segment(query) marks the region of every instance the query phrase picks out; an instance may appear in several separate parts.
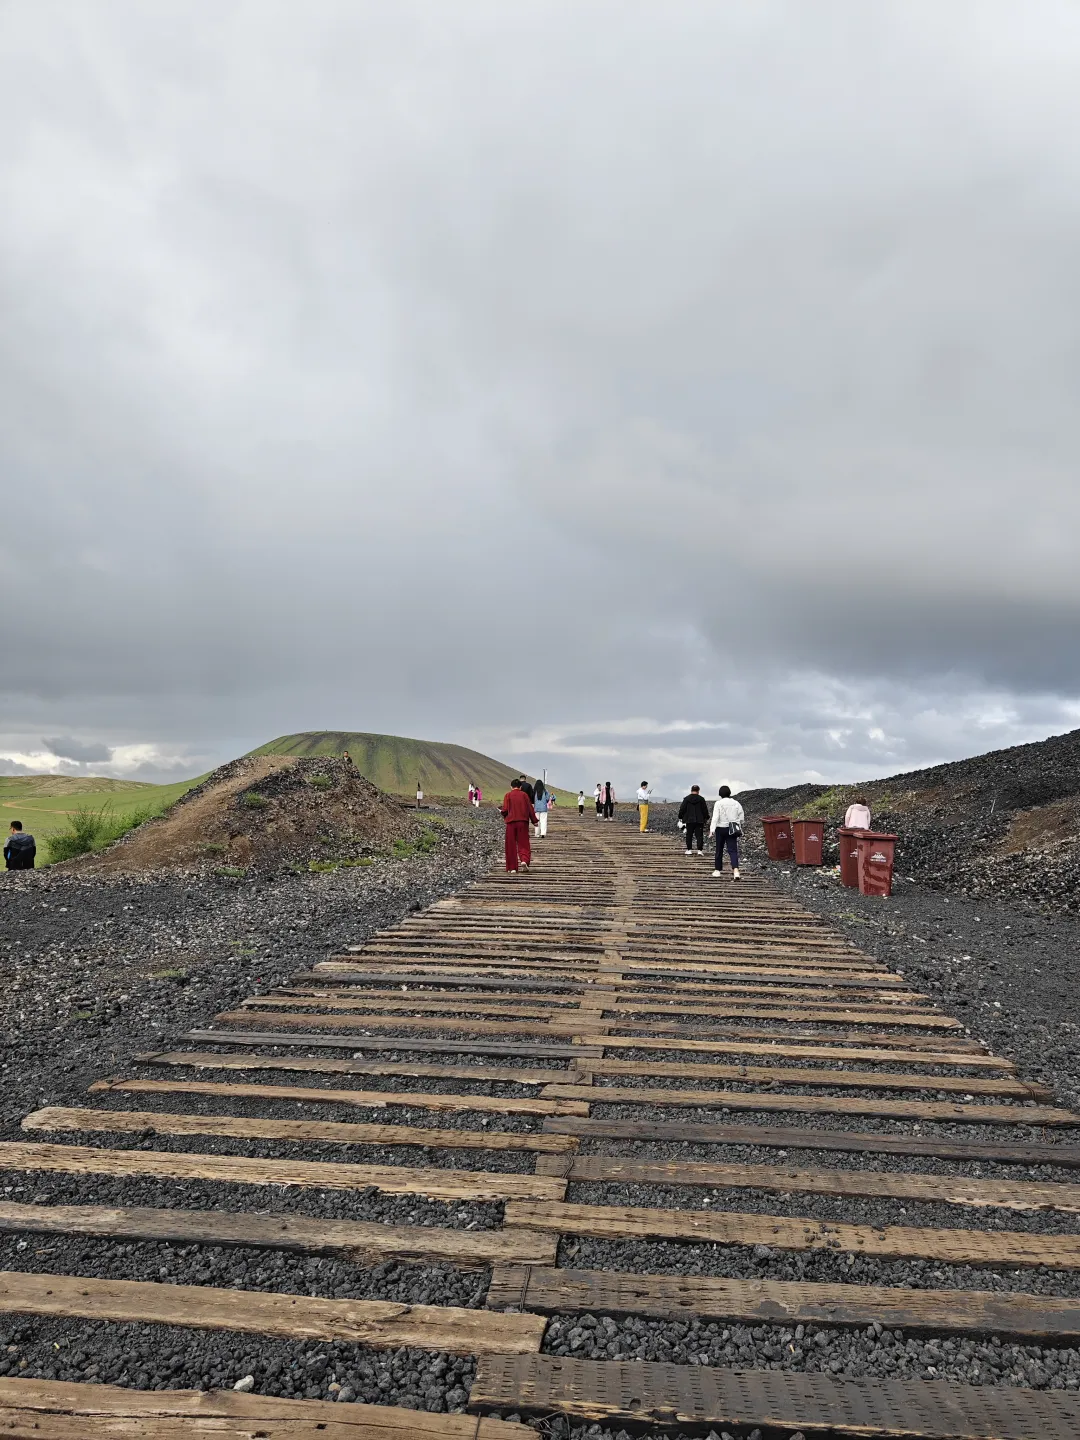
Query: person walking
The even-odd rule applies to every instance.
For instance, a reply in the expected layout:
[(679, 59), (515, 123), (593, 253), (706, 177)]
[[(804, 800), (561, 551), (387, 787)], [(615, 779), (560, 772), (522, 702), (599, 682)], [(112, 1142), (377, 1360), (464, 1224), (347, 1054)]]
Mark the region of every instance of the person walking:
[(594, 792), (596, 819), (601, 820), (603, 813), (603, 789), (601, 782), (597, 782)]
[(473, 804), (475, 808), (479, 808), (482, 800), (482, 793), (481, 788), (478, 784), (474, 785)]
[(583, 790), (579, 790), (577, 800), (579, 817), (583, 817), (585, 805), (585, 796)]
[(860, 796), (846, 810), (843, 827), (856, 830), (871, 830), (871, 812), (865, 797)]
[(529, 825), (536, 822), (536, 811), (522, 788), (520, 779), (511, 780), (511, 787), (504, 797), (500, 811), (505, 823), (505, 863), (507, 874), (517, 874), (520, 869), (528, 869), (531, 859), (531, 847), (529, 841)]
[(534, 788), (534, 807), (537, 817), (537, 828), (536, 832), (537, 838), (546, 838), (548, 821), (549, 799), (547, 790), (542, 780), (538, 780)]
[(535, 786), (525, 777), (520, 777), (520, 787), (528, 797), (531, 805), (535, 800)]
[[(686, 831), (686, 856), (702, 855), (704, 847), (704, 828), (709, 819), (709, 808), (697, 785), (693, 785), (689, 794), (684, 797), (678, 815), (678, 822)], [(693, 848), (695, 838), (697, 842), (697, 851)]]
[(738, 840), (742, 833), (745, 820), (744, 810), (740, 803), (731, 797), (730, 786), (722, 785), (719, 789), (719, 797), (713, 807), (710, 831), (710, 837), (715, 834), (715, 867), (712, 875), (717, 878), (722, 875), (723, 863), (723, 853), (726, 846), (732, 867), (732, 878), (736, 881), (740, 879)]
[(639, 833), (645, 833), (648, 828), (649, 805), (651, 798), (651, 791), (646, 780), (642, 780), (636, 796), (639, 816)]
[(616, 800), (613, 784), (609, 781), (604, 783), (603, 792), (603, 817), (608, 820), (613, 820)]
[(468, 802), (471, 806), (474, 802), (475, 789), (471, 781), (468, 788)]
[(32, 834), (23, 831), (22, 821), (11, 821), (9, 833), (3, 851), (6, 868), (10, 870), (34, 869), (36, 860), (36, 842)]

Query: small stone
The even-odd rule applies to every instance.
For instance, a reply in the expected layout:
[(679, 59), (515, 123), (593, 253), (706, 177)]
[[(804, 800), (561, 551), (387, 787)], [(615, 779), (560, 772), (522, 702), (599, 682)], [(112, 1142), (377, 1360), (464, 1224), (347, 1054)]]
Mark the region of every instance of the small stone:
[(253, 1375), (249, 1374), (234, 1383), (233, 1390), (244, 1393), (250, 1392), (254, 1389), (255, 1383), (255, 1379)]

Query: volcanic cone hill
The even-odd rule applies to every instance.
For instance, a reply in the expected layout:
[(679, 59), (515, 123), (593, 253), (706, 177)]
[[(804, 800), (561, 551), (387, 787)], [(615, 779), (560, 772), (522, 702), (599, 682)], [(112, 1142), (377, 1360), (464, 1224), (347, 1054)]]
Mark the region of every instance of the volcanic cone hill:
[(68, 863), (82, 873), (140, 872), (164, 869), (227, 867), (269, 873), (285, 868), (360, 863), (374, 855), (420, 842), (427, 832), (425, 824), (365, 778), (350, 761), (328, 757), (305, 759), (275, 755), (239, 758), (213, 771), (203, 782), (186, 793), (165, 815), (142, 825), (104, 852)]
[[(899, 873), (929, 885), (973, 896), (1032, 903), (1051, 910), (1080, 910), (1080, 729), (1042, 741), (1000, 750), (968, 759), (852, 785), (829, 787), (809, 784), (782, 789), (744, 791), (739, 797), (750, 818), (773, 812), (822, 817), (835, 825), (856, 795), (865, 795), (872, 810), (874, 829), (898, 834), (897, 865)], [(750, 839), (755, 841), (761, 827), (753, 825)]]
[(426, 795), (465, 798), (470, 783), (478, 783), (491, 798), (501, 797), (513, 777), (522, 771), (481, 753), (455, 744), (364, 732), (315, 731), (279, 737), (253, 751), (252, 755), (341, 756), (347, 751), (356, 767), (382, 790), (399, 795), (413, 795), (418, 779)]

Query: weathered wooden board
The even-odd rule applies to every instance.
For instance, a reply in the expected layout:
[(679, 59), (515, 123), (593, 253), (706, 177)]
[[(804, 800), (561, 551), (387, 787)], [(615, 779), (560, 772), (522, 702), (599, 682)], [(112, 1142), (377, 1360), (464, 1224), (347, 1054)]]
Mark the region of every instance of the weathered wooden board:
[(211, 1052), (172, 1051), (140, 1053), (133, 1058), (138, 1063), (166, 1067), (188, 1067), (196, 1069), (261, 1070), (311, 1073), (392, 1076), (451, 1080), (504, 1081), (525, 1085), (547, 1084), (560, 1074), (572, 1072), (550, 1068), (520, 1068), (494, 1065), (443, 1065), (421, 1062), (364, 1061), (334, 1057), (262, 1056), (233, 1055)]
[(731, 1109), (829, 1114), (871, 1115), (885, 1118), (1037, 1126), (1080, 1126), (1080, 1115), (1062, 1108), (1041, 1106), (977, 1105), (944, 1101), (911, 1101), (889, 1100), (871, 1096), (824, 1096), (753, 1092), (689, 1090), (619, 1086), (588, 1087), (559, 1083), (545, 1087), (541, 1095), (569, 1099), (589, 1100), (593, 1104), (641, 1104), (698, 1108), (725, 1107)]
[(718, 1279), (694, 1276), (639, 1275), (617, 1272), (581, 1271), (514, 1264), (495, 1268), (486, 1301), (490, 1309), (518, 1308), (548, 1314), (581, 1313), (648, 1316), (679, 1319), (692, 1317), (750, 1324), (869, 1326), (876, 1321), (891, 1329), (995, 1334), (1019, 1339), (1060, 1341), (1080, 1338), (1080, 1301), (1032, 1294), (958, 1290), (935, 1290), (850, 1284)]
[(392, 999), (362, 999), (327, 992), (325, 996), (285, 995), (260, 995), (241, 1002), (244, 1009), (287, 1009), (302, 1010), (310, 1008), (335, 1012), (368, 1012), (405, 1015), (410, 1017), (421, 1012), (481, 1015), (504, 1015), (508, 1018), (546, 1018), (555, 1014), (573, 1013), (575, 1007), (563, 999), (547, 1004), (535, 1004), (504, 997), (486, 995), (470, 1000), (465, 997), (446, 997), (415, 989), (406, 997), (398, 996)]
[(704, 1186), (712, 1188), (751, 1189), (771, 1193), (799, 1193), (859, 1197), (883, 1197), (950, 1204), (978, 1208), (1002, 1208), (1020, 1211), (1054, 1210), (1080, 1214), (1080, 1185), (999, 1180), (893, 1172), (804, 1169), (786, 1165), (750, 1164), (744, 1165), (689, 1161), (650, 1161), (592, 1155), (538, 1156), (537, 1173), (560, 1176), (570, 1181), (600, 1181), (608, 1183)]
[[(767, 1029), (742, 1026), (710, 1026), (706, 1032), (696, 1028), (691, 1033), (703, 1038), (670, 1038), (653, 1034), (608, 1036), (603, 1039), (603, 1047), (696, 1052), (714, 1052), (720, 1048), (718, 1041), (729, 1038), (737, 1040), (761, 1040), (777, 1045), (806, 1042), (819, 1046), (860, 1047), (869, 1046), (894, 1051), (894, 1059), (907, 1061), (908, 1056), (922, 1054), (928, 1057), (945, 1056), (955, 1058), (960, 1055), (986, 1055), (985, 1049), (976, 1042), (957, 1036), (944, 1037), (876, 1032), (870, 1034), (816, 1030)], [(943, 1063), (934, 1058), (929, 1063)]]
[(944, 1158), (952, 1160), (1033, 1166), (1047, 1165), (1071, 1169), (1080, 1168), (1080, 1147), (1040, 1142), (983, 1143), (930, 1135), (917, 1136), (882, 1132), (856, 1132), (824, 1129), (669, 1121), (557, 1118), (544, 1121), (545, 1131), (599, 1139), (658, 1141), (676, 1143), (715, 1144), (784, 1149), (812, 1149), (846, 1153), (875, 1153)]
[(362, 1123), (267, 1119), (246, 1116), (181, 1114), (153, 1111), (100, 1110), (70, 1107), (46, 1107), (24, 1118), (22, 1128), (27, 1131), (122, 1133), (174, 1135), (212, 1135), (240, 1139), (270, 1139), (306, 1143), (397, 1145), (463, 1149), (533, 1151), (562, 1154), (578, 1143), (572, 1137), (522, 1132), (492, 1132)]
[(769, 1042), (732, 1040), (716, 1037), (706, 1042), (664, 1041), (653, 1038), (634, 1040), (619, 1036), (604, 1040), (605, 1048), (660, 1050), (675, 1049), (683, 1053), (727, 1054), (821, 1059), (839, 1062), (863, 1061), (911, 1066), (952, 1066), (1015, 1073), (1013, 1062), (992, 1055), (916, 1050), (906, 1047), (862, 1046), (826, 1043), (830, 1037), (816, 1037), (820, 1043), (814, 1044), (789, 1043), (786, 1039)]
[(479, 1268), (495, 1263), (554, 1265), (558, 1240), (551, 1235), (523, 1230), (466, 1230), (421, 1226), (398, 1226), (369, 1222), (326, 1220), (288, 1213), (277, 1214), (207, 1210), (20, 1204), (0, 1201), (0, 1231), (94, 1236), (184, 1244), (252, 1246), (319, 1254), (342, 1254), (367, 1265), (390, 1259), (412, 1262), (445, 1261), (461, 1268)]
[(656, 1424), (703, 1434), (706, 1429), (765, 1427), (778, 1436), (800, 1431), (808, 1437), (885, 1440), (1075, 1440), (1080, 1433), (1080, 1401), (1074, 1395), (1005, 1386), (966, 1386), (943, 1381), (839, 1380), (817, 1374), (670, 1365), (652, 1362), (596, 1362), (544, 1356), (492, 1357), (482, 1358), (469, 1402), (474, 1410), (503, 1410), (540, 1417), (560, 1412), (580, 1422), (600, 1422), (615, 1428)]
[(548, 1100), (532, 1098), (411, 1092), (358, 1091), (256, 1083), (218, 1083), (207, 1081), (179, 1081), (144, 1079), (113, 1079), (94, 1083), (89, 1087), (92, 1092), (109, 1091), (215, 1095), (274, 1100), (280, 1099), (302, 1103), (332, 1103), (369, 1108), (404, 1107), (450, 1113), (480, 1113), (504, 1115), (588, 1114), (588, 1107), (581, 1102)]
[(589, 1061), (589, 1068), (595, 1074), (611, 1076), (625, 1075), (732, 1080), (769, 1084), (912, 1090), (1007, 1096), (1026, 1099), (1053, 1099), (1053, 1092), (1050, 1088), (1017, 1079), (916, 1075), (890, 1070), (779, 1067), (698, 1063), (663, 1062), (602, 1059)]
[(487, 1353), (536, 1353), (546, 1324), (539, 1316), (495, 1314), (489, 1311), (349, 1299), (339, 1300), (225, 1288), (0, 1271), (0, 1313), (178, 1325), (299, 1338), (348, 1341), (385, 1349), (409, 1346), (467, 1355)]
[(458, 1170), (283, 1160), (156, 1151), (134, 1151), (44, 1143), (0, 1141), (0, 1169), (23, 1169), (76, 1174), (147, 1175), (178, 1180), (201, 1179), (263, 1185), (288, 1185), (328, 1189), (364, 1189), (374, 1186), (389, 1193), (425, 1195), (437, 1199), (503, 1200), (509, 1198), (562, 1198), (566, 1182), (547, 1177)]
[(227, 1440), (250, 1440), (256, 1434), (270, 1440), (535, 1440), (535, 1432), (524, 1425), (465, 1415), (437, 1415), (395, 1407), (292, 1400), (231, 1391), (138, 1391), (123, 1387), (1, 1377), (0, 1382), (0, 1434), (22, 1440), (97, 1440), (101, 1437), (147, 1440), (181, 1440), (205, 1435)]
[(1080, 1235), (1045, 1235), (1003, 1231), (984, 1232), (970, 1230), (921, 1227), (875, 1227), (742, 1212), (682, 1210), (552, 1203), (508, 1202), (505, 1225), (609, 1239), (654, 1239), (747, 1246), (762, 1245), (797, 1252), (823, 1249), (886, 1258), (919, 1258), (951, 1264), (1080, 1269)]
[(534, 1045), (509, 1042), (491, 1042), (480, 1040), (455, 1040), (438, 1037), (427, 1038), (308, 1034), (293, 1035), (283, 1032), (230, 1031), (211, 1029), (196, 1029), (186, 1033), (183, 1038), (194, 1043), (283, 1047), (297, 1045), (325, 1048), (344, 1048), (358, 1052), (366, 1050), (482, 1055), (529, 1058), (578, 1059), (582, 1054), (602, 1055), (601, 1047), (595, 1045), (589, 1050), (568, 1044)]

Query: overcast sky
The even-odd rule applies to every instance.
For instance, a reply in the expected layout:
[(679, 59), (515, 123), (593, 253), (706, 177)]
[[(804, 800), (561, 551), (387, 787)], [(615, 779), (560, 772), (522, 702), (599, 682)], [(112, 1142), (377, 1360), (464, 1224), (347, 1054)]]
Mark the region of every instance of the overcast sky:
[(287, 731), (334, 727), (453, 739), (577, 784), (741, 785), (880, 775), (1080, 725), (1080, 404), (1080, 10), (1073, 0), (745, 0), (424, 0), (0, 0), (0, 563), (3, 577), (0, 768), (179, 778)]

